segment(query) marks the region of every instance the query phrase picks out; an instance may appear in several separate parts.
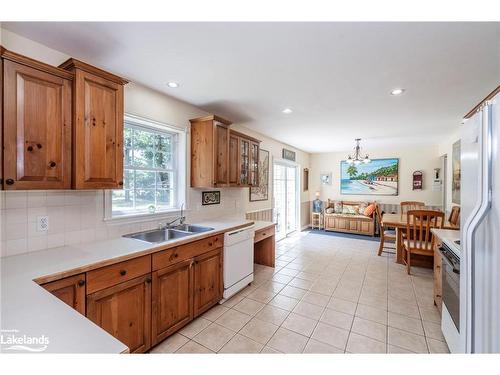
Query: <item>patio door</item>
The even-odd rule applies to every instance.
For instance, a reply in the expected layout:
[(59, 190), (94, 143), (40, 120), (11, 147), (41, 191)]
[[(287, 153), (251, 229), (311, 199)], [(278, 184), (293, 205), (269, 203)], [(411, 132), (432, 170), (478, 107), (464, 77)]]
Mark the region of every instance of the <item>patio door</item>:
[(273, 208), (274, 221), (277, 223), (276, 228), (276, 240), (280, 240), (289, 234), (297, 230), (298, 222), (298, 196), (299, 190), (297, 187), (298, 183), (297, 174), (297, 166), (288, 164), (284, 162), (275, 161), (273, 173), (274, 209)]

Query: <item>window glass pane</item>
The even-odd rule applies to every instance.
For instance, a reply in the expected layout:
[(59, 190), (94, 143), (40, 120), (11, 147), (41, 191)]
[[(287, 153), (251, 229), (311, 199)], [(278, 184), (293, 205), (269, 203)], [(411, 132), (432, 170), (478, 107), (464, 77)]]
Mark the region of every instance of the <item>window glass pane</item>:
[(152, 130), (135, 124), (131, 125), (126, 122), (124, 132), (124, 190), (116, 190), (112, 192), (112, 216), (119, 216), (143, 213), (152, 213), (176, 207), (175, 176), (177, 172), (174, 168), (177, 155), (173, 154), (175, 148), (174, 145), (178, 135), (167, 131), (162, 132), (156, 128)]

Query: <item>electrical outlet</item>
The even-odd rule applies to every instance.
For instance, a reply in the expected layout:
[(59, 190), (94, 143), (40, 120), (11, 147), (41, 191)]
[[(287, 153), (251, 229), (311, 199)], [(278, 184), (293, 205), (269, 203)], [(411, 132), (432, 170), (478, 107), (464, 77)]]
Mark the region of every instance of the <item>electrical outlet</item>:
[(49, 227), (49, 217), (47, 216), (38, 216), (37, 219), (37, 231), (40, 232), (44, 232), (48, 231)]

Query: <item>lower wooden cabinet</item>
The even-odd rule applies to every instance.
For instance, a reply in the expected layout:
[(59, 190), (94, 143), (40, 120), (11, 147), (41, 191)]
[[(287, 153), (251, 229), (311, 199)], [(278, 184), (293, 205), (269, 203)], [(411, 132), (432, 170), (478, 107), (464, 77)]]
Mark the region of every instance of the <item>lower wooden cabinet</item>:
[(85, 300), (86, 291), (85, 293), (85, 274), (80, 274), (44, 284), (42, 284), (42, 287), (49, 291), (58, 298), (85, 316), (86, 309)]
[(440, 241), (435, 241), (434, 248), (434, 270), (433, 274), (434, 278), (434, 303), (438, 309), (441, 314), (442, 311), (442, 259), (439, 250), (438, 250), (441, 245)]
[(87, 317), (129, 347), (131, 353), (138, 353), (147, 351), (151, 345), (151, 274), (136, 278), (91, 294), (87, 296)]
[(223, 288), (222, 279), (222, 249), (216, 249), (194, 259), (194, 316), (196, 317), (207, 310), (218, 302), (222, 297)]
[(152, 341), (153, 345), (159, 342), (188, 323), (193, 319), (193, 292), (194, 288), (193, 269), (193, 259), (189, 259), (175, 265), (153, 272), (152, 283)]

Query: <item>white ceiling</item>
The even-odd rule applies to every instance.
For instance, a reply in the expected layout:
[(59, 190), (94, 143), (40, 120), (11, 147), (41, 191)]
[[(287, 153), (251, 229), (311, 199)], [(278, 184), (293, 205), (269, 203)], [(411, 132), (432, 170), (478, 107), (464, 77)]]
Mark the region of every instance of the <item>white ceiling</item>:
[[(193, 104), (308, 152), (342, 151), (353, 148), (355, 138), (362, 138), (365, 149), (420, 143), (437, 143), (458, 126), (463, 115), (500, 83), (500, 23), (22, 23), (1, 23), (6, 28), (21, 35)], [(400, 97), (391, 97), (388, 92), (397, 86), (408, 90)], [(180, 82), (180, 88), (172, 89), (165, 86), (168, 81)], [(287, 116), (280, 111), (286, 107), (293, 108), (293, 113)]]

